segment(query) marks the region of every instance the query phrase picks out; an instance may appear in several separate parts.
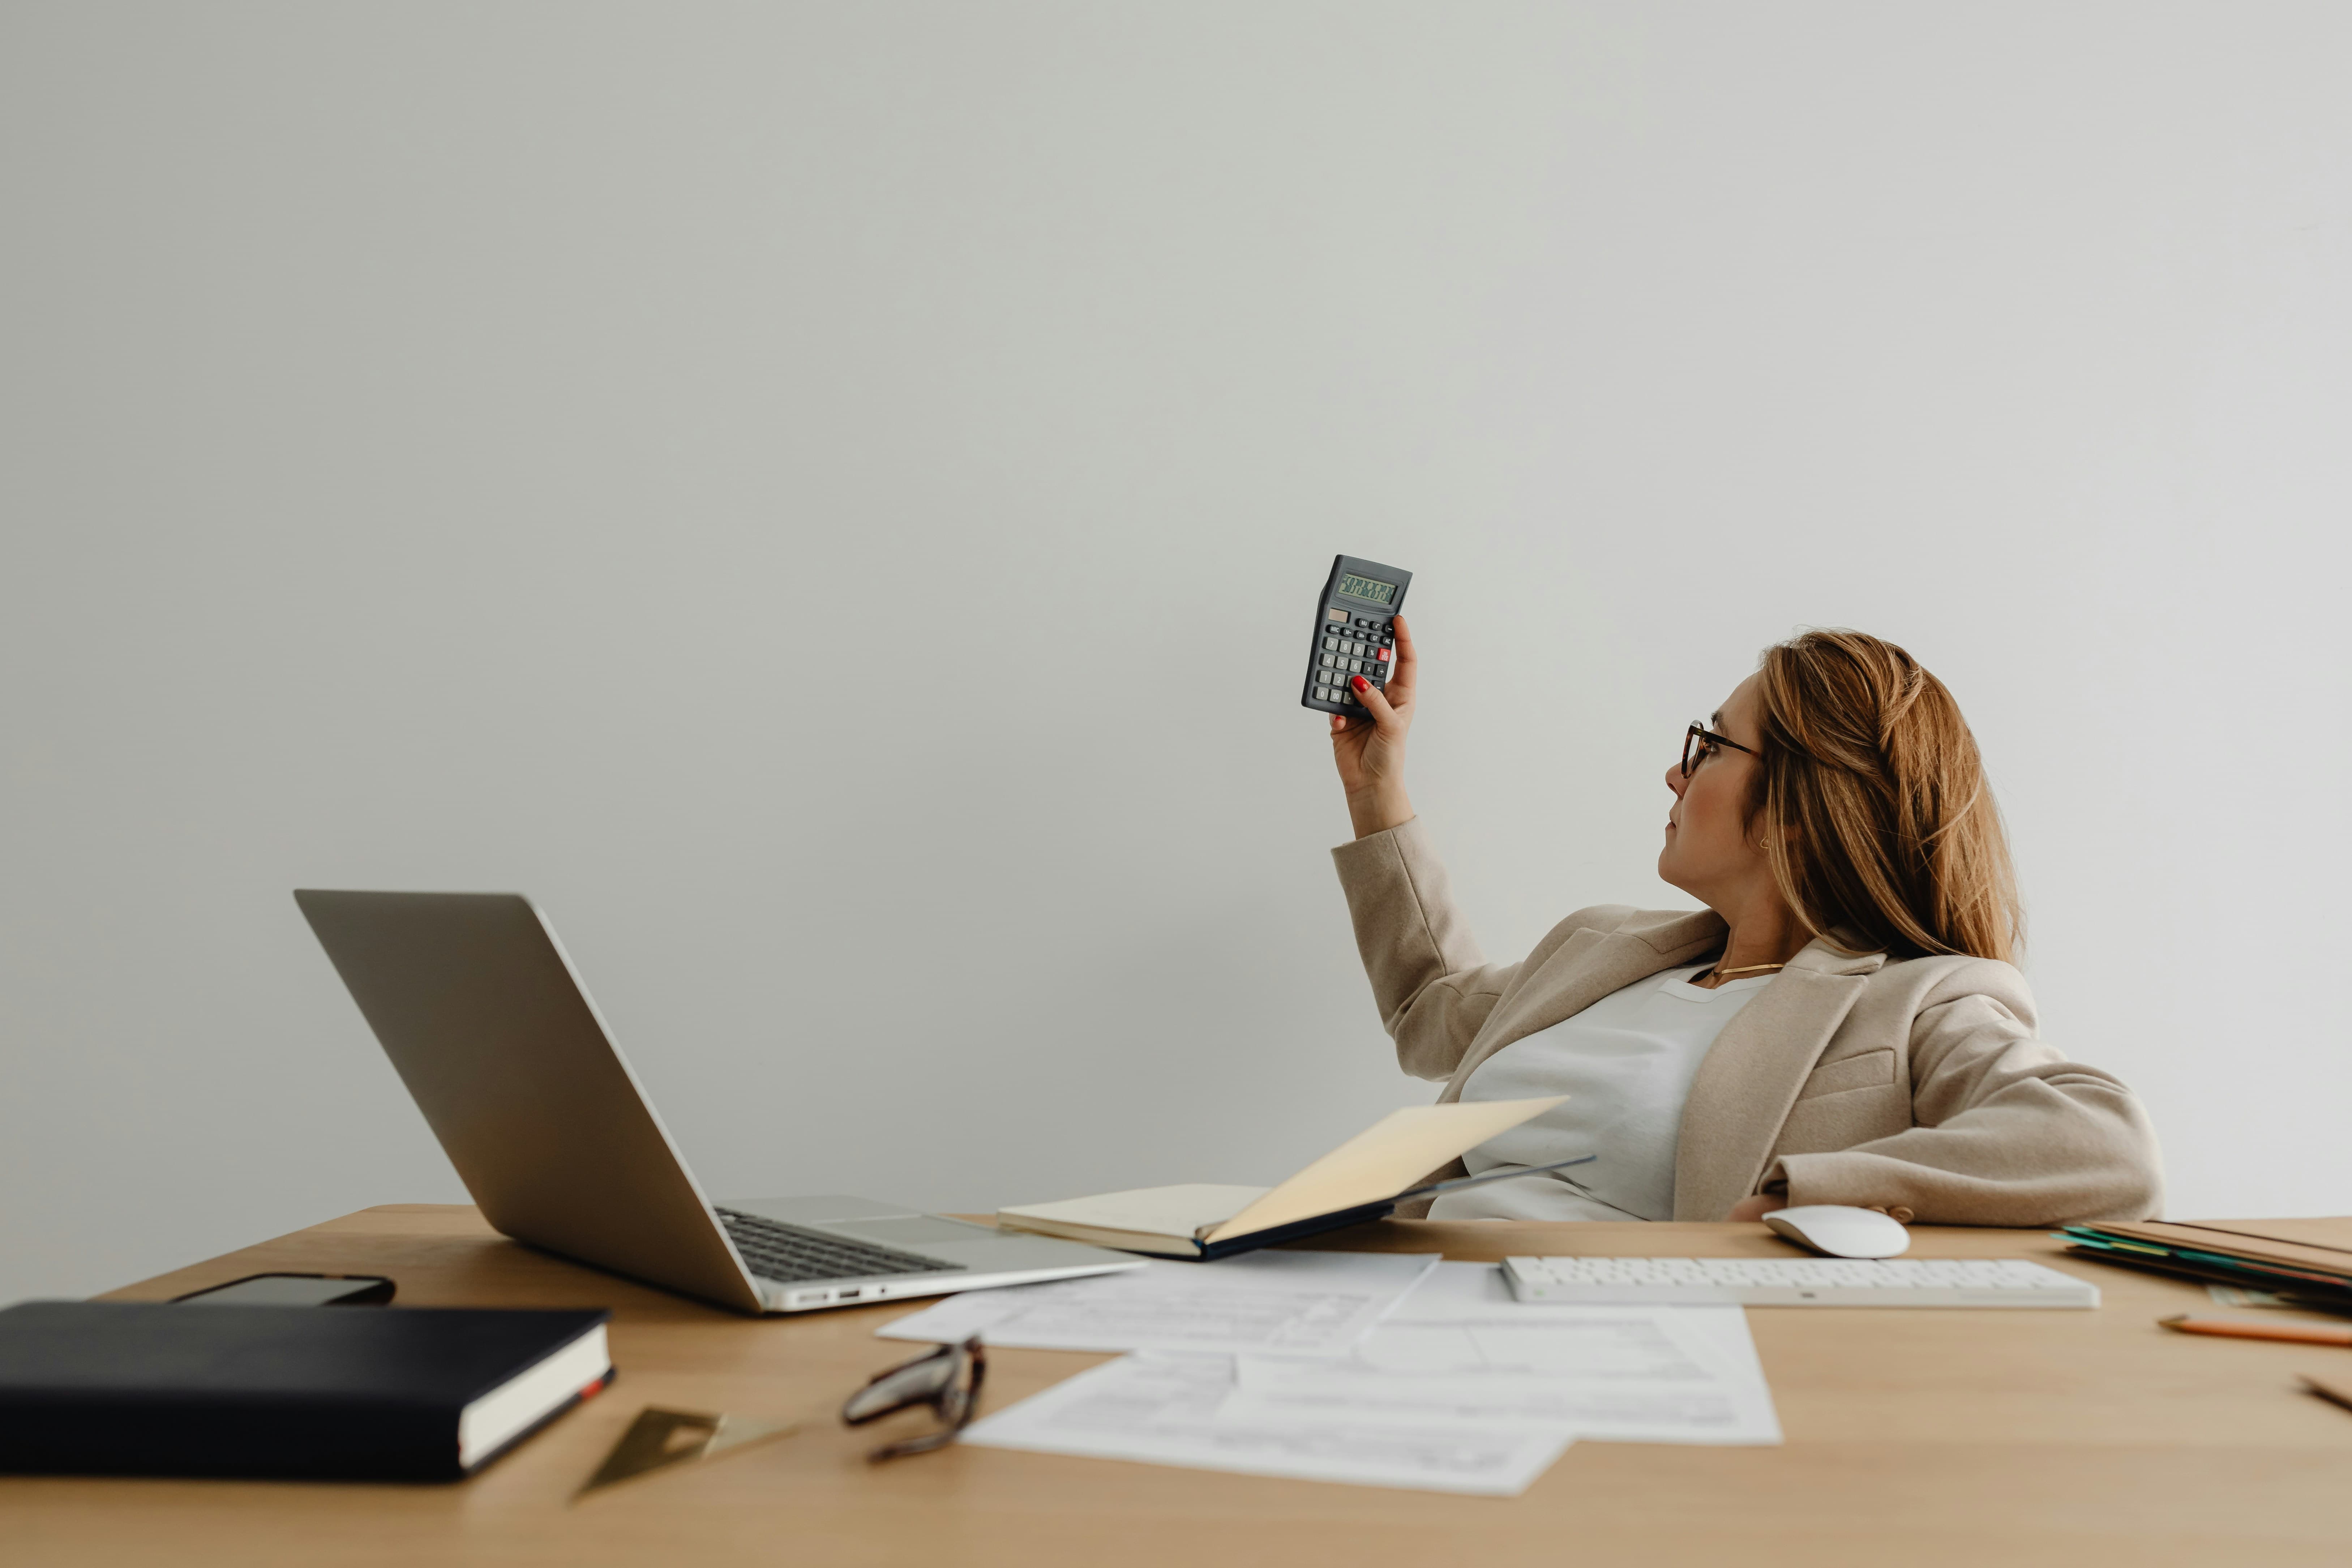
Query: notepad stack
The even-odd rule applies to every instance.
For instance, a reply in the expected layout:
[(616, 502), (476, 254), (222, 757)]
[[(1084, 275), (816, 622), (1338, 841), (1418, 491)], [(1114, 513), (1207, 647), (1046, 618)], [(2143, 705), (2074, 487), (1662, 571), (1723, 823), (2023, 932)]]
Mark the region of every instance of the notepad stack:
[(2072, 1253), (2097, 1260), (2168, 1275), (2289, 1295), (2304, 1305), (2352, 1313), (2352, 1217), (2316, 1218), (2083, 1225), (2063, 1227)]

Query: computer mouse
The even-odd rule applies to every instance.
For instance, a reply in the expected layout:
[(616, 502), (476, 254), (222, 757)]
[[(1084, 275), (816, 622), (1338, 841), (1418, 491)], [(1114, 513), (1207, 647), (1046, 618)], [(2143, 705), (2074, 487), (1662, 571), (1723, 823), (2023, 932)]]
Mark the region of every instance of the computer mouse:
[(1843, 1258), (1880, 1258), (1895, 1257), (1908, 1249), (1910, 1237), (1904, 1226), (1885, 1214), (1859, 1207), (1823, 1205), (1786, 1207), (1760, 1216), (1768, 1226), (1781, 1236), (1821, 1253)]

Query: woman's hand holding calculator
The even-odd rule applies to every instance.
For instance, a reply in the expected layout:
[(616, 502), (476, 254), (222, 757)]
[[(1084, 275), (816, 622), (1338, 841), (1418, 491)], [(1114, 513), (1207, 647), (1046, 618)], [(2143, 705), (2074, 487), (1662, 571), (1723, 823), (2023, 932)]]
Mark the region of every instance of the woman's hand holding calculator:
[(1406, 739), (1414, 711), (1417, 664), (1414, 645), (1403, 616), (1394, 617), (1394, 672), (1381, 688), (1358, 675), (1349, 681), (1362, 716), (1330, 714), (1329, 721), (1335, 762), (1345, 790), (1352, 824), (1359, 838), (1402, 825), (1414, 815), (1402, 781)]

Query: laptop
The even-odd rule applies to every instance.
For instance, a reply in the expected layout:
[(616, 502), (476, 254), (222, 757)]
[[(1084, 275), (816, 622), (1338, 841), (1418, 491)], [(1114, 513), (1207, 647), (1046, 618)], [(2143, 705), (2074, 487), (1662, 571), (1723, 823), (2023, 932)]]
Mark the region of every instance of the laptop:
[(543, 915), (520, 895), (296, 890), (300, 909), (484, 1216), (500, 1233), (551, 1253), (747, 1313), (788, 1312), (1140, 1268), (1133, 1255), (929, 1215), (898, 1205), (839, 1195), (709, 1202), (642, 1089)]

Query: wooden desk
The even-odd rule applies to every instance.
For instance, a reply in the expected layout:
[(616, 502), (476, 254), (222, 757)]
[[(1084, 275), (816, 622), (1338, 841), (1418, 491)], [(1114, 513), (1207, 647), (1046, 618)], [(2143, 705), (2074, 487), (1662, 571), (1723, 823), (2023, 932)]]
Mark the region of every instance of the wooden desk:
[[(910, 1346), (871, 1337), (904, 1303), (758, 1321), (731, 1316), (530, 1252), (498, 1237), (466, 1206), (391, 1205), (364, 1211), (114, 1292), (154, 1300), (262, 1270), (389, 1273), (405, 1304), (609, 1305), (619, 1383), (468, 1483), (447, 1487), (0, 1479), (0, 1560), (11, 1565), (230, 1563), (262, 1565), (678, 1563), (1112, 1565), (1672, 1564), (2022, 1568), (2352, 1563), (2352, 1415), (2296, 1391), (2298, 1370), (2352, 1366), (2344, 1350), (2171, 1335), (2152, 1320), (2206, 1303), (2200, 1288), (2063, 1259), (2105, 1292), (2099, 1311), (1753, 1310), (1748, 1315), (1788, 1438), (1775, 1449), (1579, 1443), (1521, 1499), (1488, 1500), (971, 1448), (868, 1468), (860, 1456), (876, 1437), (838, 1426), (837, 1403), (872, 1371), (909, 1355)], [(1390, 1223), (1345, 1233), (1328, 1245), (1491, 1260), (1510, 1253), (1787, 1256), (1760, 1226)], [(806, 1429), (770, 1446), (568, 1503), (573, 1489), (647, 1403), (808, 1419)], [(1914, 1256), (2053, 1258), (2059, 1247), (2042, 1233), (1919, 1229)], [(1105, 1358), (1002, 1350), (991, 1356), (992, 1409)]]

